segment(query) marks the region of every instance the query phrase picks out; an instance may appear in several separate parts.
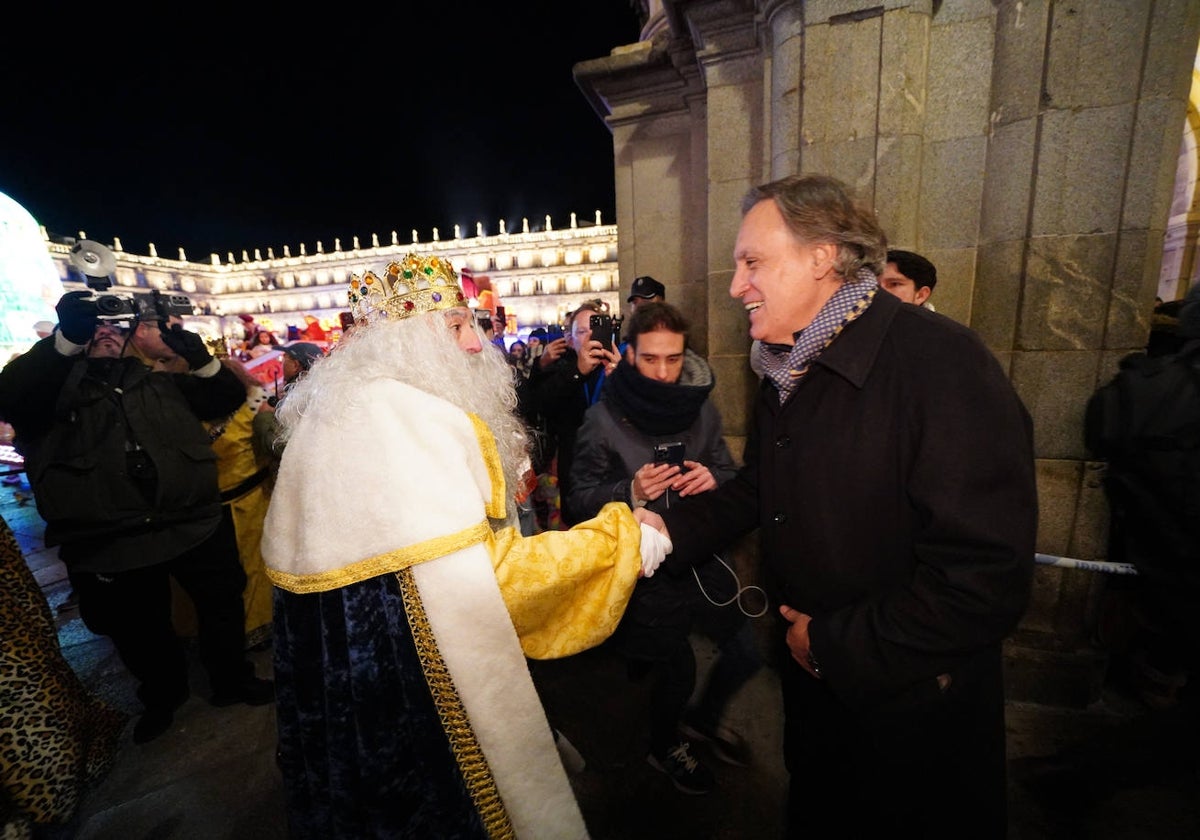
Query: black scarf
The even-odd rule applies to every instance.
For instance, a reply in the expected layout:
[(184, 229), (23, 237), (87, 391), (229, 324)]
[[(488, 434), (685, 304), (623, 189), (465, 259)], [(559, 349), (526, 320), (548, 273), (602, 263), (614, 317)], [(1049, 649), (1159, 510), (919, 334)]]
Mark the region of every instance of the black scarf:
[(601, 397), (626, 417), (635, 428), (648, 435), (660, 435), (675, 434), (689, 429), (695, 422), (704, 403), (715, 385), (715, 377), (707, 363), (698, 355), (689, 350), (685, 354), (684, 370), (678, 383), (663, 383), (644, 376), (638, 372), (635, 366), (622, 359), (616, 369), (609, 377)]

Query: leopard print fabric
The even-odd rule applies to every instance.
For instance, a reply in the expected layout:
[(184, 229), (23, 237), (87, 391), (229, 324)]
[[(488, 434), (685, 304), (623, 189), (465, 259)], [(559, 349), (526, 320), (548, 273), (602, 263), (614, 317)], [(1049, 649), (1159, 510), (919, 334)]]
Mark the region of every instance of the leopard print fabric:
[(91, 696), (62, 654), (53, 615), (9, 525), (0, 518), (0, 641), (0, 838), (28, 836), (30, 825), (53, 825), (67, 823), (75, 814), (84, 786), (101, 778), (110, 768), (128, 716)]

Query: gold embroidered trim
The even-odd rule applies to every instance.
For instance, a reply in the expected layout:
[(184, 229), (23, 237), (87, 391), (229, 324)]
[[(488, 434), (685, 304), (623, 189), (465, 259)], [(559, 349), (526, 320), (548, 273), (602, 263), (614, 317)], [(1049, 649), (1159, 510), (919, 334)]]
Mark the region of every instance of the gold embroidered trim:
[(510, 840), (515, 837), (515, 832), (505, 809), (486, 759), (474, 733), (448, 669), (440, 653), (411, 570), (407, 568), (396, 572), (405, 611), (425, 678), (465, 783), (489, 836), (498, 840)]
[(453, 534), (433, 538), (414, 545), (377, 555), (337, 569), (307, 574), (295, 574), (267, 568), (267, 575), (274, 585), (292, 593), (303, 594), (327, 591), (343, 587), (387, 573), (400, 571), (414, 565), (441, 557), (475, 544), (482, 543), (491, 538), (491, 528), (485, 521)]
[(486, 424), (476, 414), (469, 414), (491, 482), (491, 496), (486, 508), (486, 515), (493, 519), (502, 519), (506, 516), (505, 495), (505, 485), (501, 460), (493, 434)]

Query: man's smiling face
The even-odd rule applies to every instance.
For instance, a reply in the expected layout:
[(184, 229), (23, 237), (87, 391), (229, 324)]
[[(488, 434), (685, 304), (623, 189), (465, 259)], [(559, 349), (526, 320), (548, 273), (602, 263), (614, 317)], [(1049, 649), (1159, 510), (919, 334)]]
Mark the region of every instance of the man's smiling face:
[(831, 273), (834, 248), (828, 244), (809, 245), (800, 243), (787, 226), (774, 200), (759, 201), (743, 218), (734, 252), (736, 267), (730, 290), (731, 297), (741, 299), (749, 318), (751, 338), (777, 344), (794, 344), (793, 334), (809, 325), (836, 287), (823, 281)]

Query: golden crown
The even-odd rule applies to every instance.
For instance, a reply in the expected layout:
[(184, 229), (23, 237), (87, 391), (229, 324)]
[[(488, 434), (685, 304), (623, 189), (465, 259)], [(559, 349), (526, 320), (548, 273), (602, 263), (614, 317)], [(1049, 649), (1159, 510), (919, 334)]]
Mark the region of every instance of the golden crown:
[(398, 319), (437, 310), (466, 306), (466, 298), (458, 283), (458, 276), (448, 260), (435, 256), (420, 256), (411, 252), (398, 261), (391, 262), (381, 277), (368, 270), (361, 276), (352, 274), (349, 287), (349, 305), (356, 320), (367, 320), (378, 315)]

